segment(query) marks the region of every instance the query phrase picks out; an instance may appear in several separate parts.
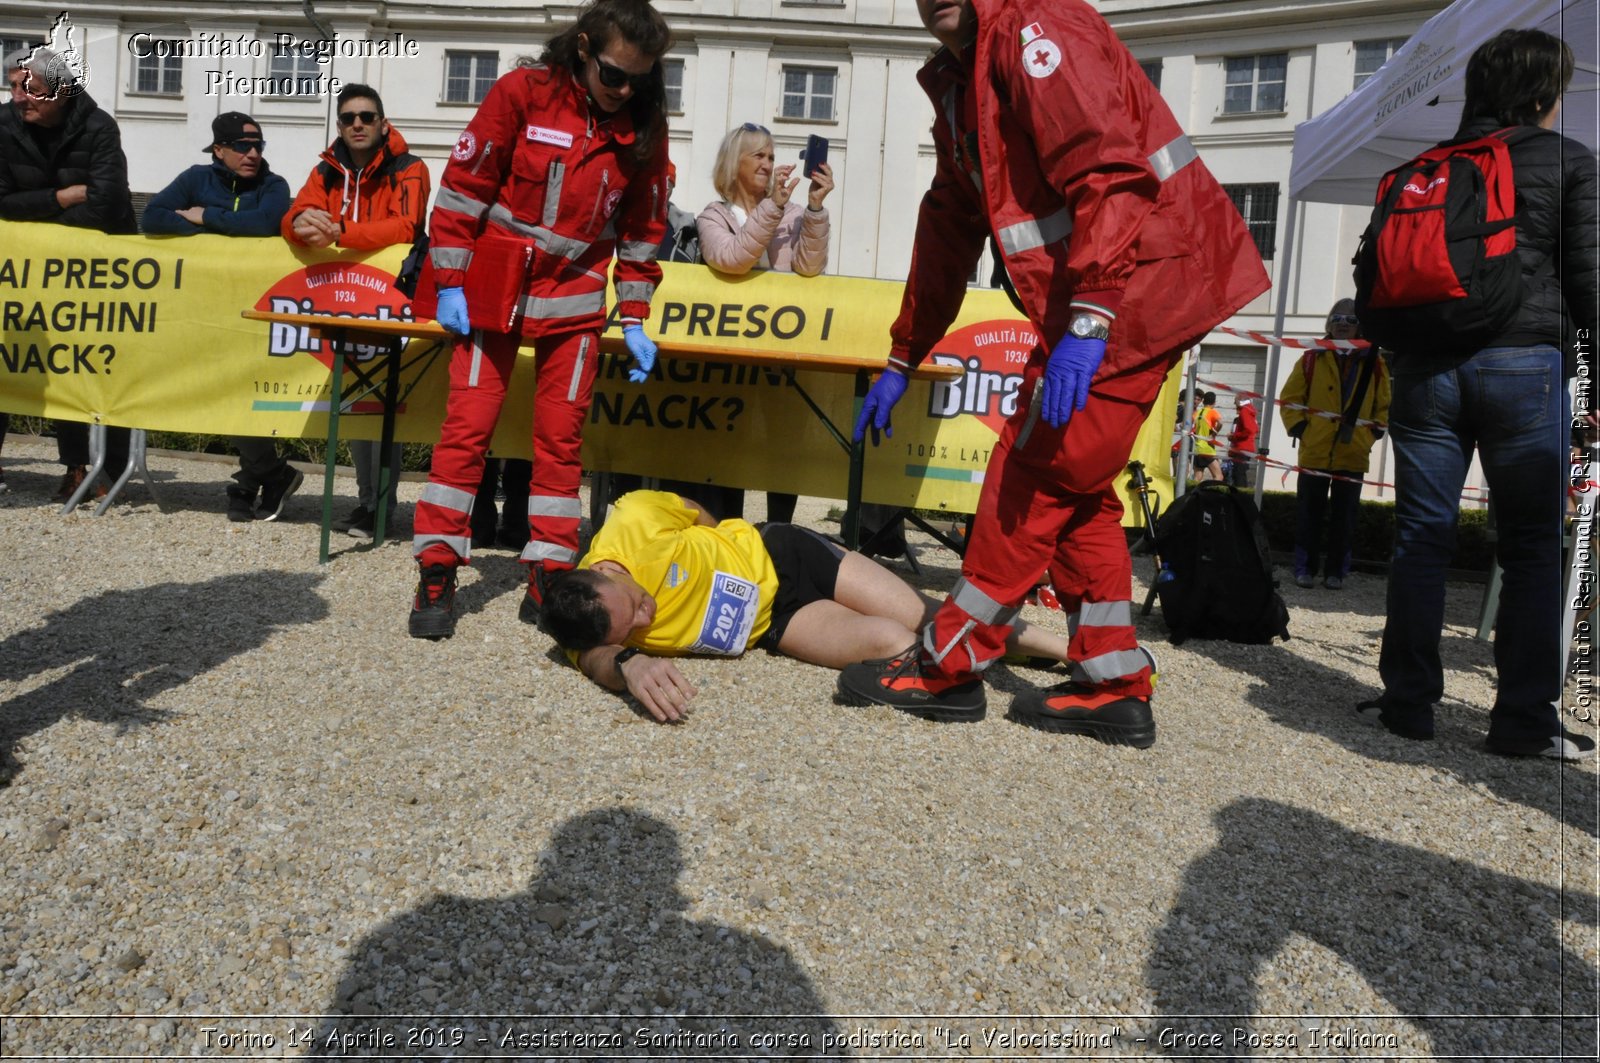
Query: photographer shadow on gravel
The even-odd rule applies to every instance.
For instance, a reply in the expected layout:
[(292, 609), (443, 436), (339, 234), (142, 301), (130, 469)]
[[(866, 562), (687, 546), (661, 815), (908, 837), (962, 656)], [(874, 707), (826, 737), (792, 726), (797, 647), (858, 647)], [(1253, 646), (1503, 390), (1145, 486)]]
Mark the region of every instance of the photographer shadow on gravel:
[(21, 767), (15, 755), (20, 742), (66, 718), (73, 717), (113, 725), (118, 733), (165, 719), (167, 712), (149, 705), (151, 700), (238, 655), (260, 648), (276, 630), (316, 622), (328, 616), (328, 606), (315, 591), (322, 575), (260, 569), (193, 583), (163, 583), (148, 587), (101, 592), (44, 616), (40, 624), (0, 640), (0, 683), (21, 684), (31, 677), (65, 669), (64, 674), (0, 703), (0, 787), (8, 784)]
[(659, 818), (633, 810), (608, 806), (570, 819), (557, 826), (529, 888), (513, 896), (481, 899), (443, 894), (375, 929), (354, 947), (328, 1013), (318, 1032), (311, 1051), (320, 1058), (351, 1056), (485, 1055), (609, 1059), (644, 1056), (814, 1056), (843, 1054), (826, 1040), (839, 1035), (809, 978), (785, 948), (759, 935), (691, 919), (678, 884), (684, 865), (677, 833)]
[[(1179, 896), (1154, 938), (1146, 976), (1162, 1016), (1147, 1033), (1151, 1041), (1173, 1054), (1257, 1057), (1262, 1055), (1387, 1056), (1458, 1058), (1561, 1058), (1561, 1048), (1582, 1053), (1595, 1045), (1596, 972), (1580, 953), (1564, 947), (1558, 933), (1563, 918), (1594, 927), (1596, 897), (1503, 874), (1403, 843), (1369, 837), (1314, 812), (1263, 799), (1242, 799), (1215, 813), (1216, 846), (1186, 867)], [(1365, 993), (1353, 1000), (1339, 991), (1359, 979), (1390, 1007), (1375, 1018)], [(1265, 1038), (1293, 1035), (1297, 1044), (1248, 1040), (1252, 1034)], [(1591, 867), (1574, 876), (1586, 885), (1594, 882)], [(1332, 953), (1340, 964), (1323, 966), (1320, 953)], [(1399, 1044), (1358, 1038), (1395, 1035)]]

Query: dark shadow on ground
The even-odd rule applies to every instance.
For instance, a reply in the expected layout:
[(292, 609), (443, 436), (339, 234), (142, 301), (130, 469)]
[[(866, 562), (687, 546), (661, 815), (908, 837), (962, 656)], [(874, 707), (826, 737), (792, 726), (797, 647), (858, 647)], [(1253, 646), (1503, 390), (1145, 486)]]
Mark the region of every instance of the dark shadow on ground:
[[(1216, 813), (1217, 846), (1186, 869), (1179, 898), (1156, 935), (1147, 973), (1161, 1016), (1148, 1036), (1157, 1044), (1164, 1028), (1173, 1054), (1239, 1057), (1266, 1055), (1365, 1055), (1332, 1043), (1315, 1050), (1308, 1027), (1399, 1034), (1398, 1054), (1434, 1058), (1554, 1058), (1568, 1053), (1589, 1058), (1595, 1044), (1596, 971), (1577, 953), (1564, 949), (1556, 931), (1562, 916), (1594, 926), (1596, 899), (1577, 890), (1566, 893), (1409, 846), (1370, 838), (1314, 813), (1275, 802), (1246, 798)], [(1287, 942), (1306, 938), (1338, 956), (1405, 1020), (1329, 1017), (1249, 1018), (1262, 1010), (1259, 986), (1271, 977), (1276, 999), (1293, 999), (1307, 1013), (1319, 997), (1338, 998), (1324, 980), (1329, 972), (1299, 969), (1277, 955)], [(1299, 1045), (1266, 1048), (1238, 1040), (1250, 1035), (1295, 1034)], [(1431, 1044), (1407, 1043), (1405, 1023), (1424, 1032)], [(1368, 1044), (1372, 1055), (1396, 1055), (1392, 1047)]]
[[(519, 559), (518, 553), (475, 553), (470, 567), (477, 572), (477, 578), (470, 580), (458, 577), (458, 590), (455, 600), (455, 611), (457, 618), (482, 612), (488, 605), (503, 596), (514, 593), (518, 595), (524, 594), (528, 579), (528, 569)], [(520, 596), (516, 601), (520, 607)]]
[[(1431, 767), (1464, 785), (1485, 787), (1503, 801), (1531, 807), (1592, 836), (1597, 835), (1597, 777), (1585, 771), (1538, 758), (1506, 758), (1487, 753), (1481, 745), (1488, 726), (1488, 706), (1474, 706), (1448, 699), (1435, 709), (1437, 738), (1429, 742), (1403, 739), (1365, 721), (1353, 711), (1356, 704), (1380, 692), (1350, 674), (1358, 666), (1370, 666), (1373, 658), (1347, 640), (1335, 643), (1300, 635), (1291, 644), (1243, 645), (1217, 640), (1185, 642), (1184, 649), (1207, 654), (1215, 661), (1238, 672), (1245, 699), (1276, 722), (1296, 730), (1323, 735), (1359, 755), (1385, 763)], [(1139, 620), (1140, 638), (1159, 655), (1166, 633), (1157, 613)], [(1375, 645), (1381, 633), (1381, 624), (1364, 633), (1366, 642)], [(1470, 666), (1458, 662), (1446, 664), (1454, 672)], [(1492, 668), (1492, 646), (1481, 644)], [(1159, 721), (1159, 687), (1156, 702)]]
[[(327, 1013), (334, 1016), (317, 1031), (315, 1047), (320, 1057), (442, 1055), (604, 1059), (652, 1056), (810, 1057), (841, 1054), (822, 1045), (837, 1032), (809, 978), (784, 947), (760, 936), (689, 918), (677, 883), (684, 867), (676, 832), (662, 820), (635, 811), (611, 806), (586, 813), (559, 825), (528, 889), (511, 897), (480, 899), (443, 895), (381, 926), (356, 945)], [(418, 1043), (441, 1035), (447, 1044)]]
[(111, 724), (119, 731), (161, 720), (167, 714), (147, 704), (154, 697), (263, 644), (275, 630), (322, 620), (329, 610), (315, 590), (321, 575), (266, 570), (230, 575), (196, 583), (165, 583), (145, 588), (104, 592), (45, 616), (41, 625), (15, 634), (0, 643), (0, 681), (21, 682), (32, 676), (67, 668), (66, 673), (0, 705), (0, 785), (8, 784), (20, 767), (14, 752), (24, 738), (70, 716)]

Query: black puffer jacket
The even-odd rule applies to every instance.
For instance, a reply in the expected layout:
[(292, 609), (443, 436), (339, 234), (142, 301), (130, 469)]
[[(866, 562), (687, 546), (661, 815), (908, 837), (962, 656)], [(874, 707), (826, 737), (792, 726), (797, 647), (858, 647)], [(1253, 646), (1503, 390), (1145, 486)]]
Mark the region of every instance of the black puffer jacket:
[[(0, 106), (0, 218), (17, 221), (46, 221), (97, 229), (110, 233), (132, 233), (137, 231), (127, 177), (127, 165), (116, 120), (97, 106), (91, 97), (82, 93), (74, 98), (62, 133), (47, 159), (12, 105)], [(83, 183), (88, 189), (87, 202), (62, 209), (54, 196), (57, 189)]]
[[(1517, 322), (1488, 346), (1516, 346), (1540, 343), (1558, 346), (1563, 352), (1567, 375), (1575, 374), (1577, 330), (1587, 330), (1584, 351), (1594, 351), (1600, 293), (1600, 189), (1595, 158), (1582, 145), (1551, 130), (1529, 128), (1510, 148), (1516, 195), (1518, 253), (1522, 257), (1525, 286), (1524, 301)], [(1465, 123), (1457, 137), (1478, 138), (1501, 128), (1493, 119)]]

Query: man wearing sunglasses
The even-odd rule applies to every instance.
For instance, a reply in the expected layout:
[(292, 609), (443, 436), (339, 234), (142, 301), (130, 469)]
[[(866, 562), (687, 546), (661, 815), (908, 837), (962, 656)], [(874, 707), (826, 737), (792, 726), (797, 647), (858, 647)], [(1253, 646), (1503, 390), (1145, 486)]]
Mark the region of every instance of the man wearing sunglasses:
[[(275, 237), (291, 199), (286, 180), (271, 171), (264, 157), (266, 143), (259, 123), (242, 112), (225, 112), (213, 119), (211, 142), (202, 150), (212, 156), (212, 162), (189, 167), (148, 203), (142, 219), (145, 233), (190, 236), (205, 233), (245, 237)], [(236, 483), (227, 487), (229, 521), (277, 520), (289, 496), (300, 486), (304, 476), (279, 456), (270, 438), (236, 437), (231, 440), (240, 453), (240, 470), (233, 475)]]
[[(376, 89), (352, 82), (339, 91), (336, 108), (338, 131), (281, 221), (281, 234), (293, 245), (315, 248), (336, 247), (363, 250), (413, 243), (424, 228), (431, 183), (425, 162), (409, 152), (406, 141), (387, 119)], [(356, 470), (358, 504), (352, 514), (332, 526), (356, 538), (371, 538), (374, 532), (380, 444), (355, 438), (349, 443)], [(395, 444), (391, 468), (399, 470), (399, 444)], [(390, 483), (389, 512), (394, 513), (395, 483)]]
[(202, 150), (213, 157), (210, 163), (191, 166), (148, 202), (143, 217), (143, 231), (150, 234), (191, 235), (208, 232), (232, 236), (275, 236), (291, 198), (286, 180), (272, 172), (265, 159), (266, 142), (258, 122), (242, 112), (226, 112), (213, 119), (211, 142)]

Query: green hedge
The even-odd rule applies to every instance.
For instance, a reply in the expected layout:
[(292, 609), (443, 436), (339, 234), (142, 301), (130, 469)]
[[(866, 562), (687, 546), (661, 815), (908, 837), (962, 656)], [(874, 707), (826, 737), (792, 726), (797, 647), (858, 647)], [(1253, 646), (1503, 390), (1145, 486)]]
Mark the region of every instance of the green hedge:
[[(1364, 562), (1386, 565), (1391, 555), (1394, 523), (1394, 506), (1392, 502), (1362, 500), (1357, 519), (1353, 554), (1357, 564)], [(1450, 567), (1458, 570), (1488, 572), (1493, 555), (1493, 544), (1488, 540), (1487, 510), (1474, 508), (1460, 510), (1455, 558)], [(1292, 492), (1266, 491), (1262, 501), (1263, 516), (1270, 547), (1276, 552), (1293, 553), (1296, 497)]]

